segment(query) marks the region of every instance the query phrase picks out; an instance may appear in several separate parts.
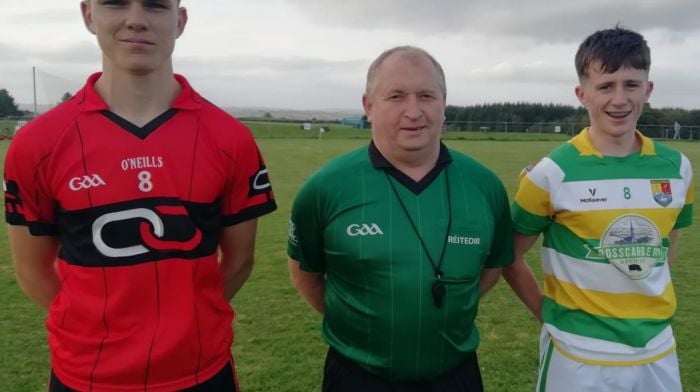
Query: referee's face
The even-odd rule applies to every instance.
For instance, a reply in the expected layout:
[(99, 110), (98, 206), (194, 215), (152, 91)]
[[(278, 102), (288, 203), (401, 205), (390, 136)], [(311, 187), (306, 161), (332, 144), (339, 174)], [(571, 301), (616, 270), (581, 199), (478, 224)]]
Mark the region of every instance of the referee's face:
[(171, 56), (174, 49), (175, 41), (183, 32), (187, 19), (187, 13), (177, 0), (124, 0), (120, 1), (86, 0), (80, 4), (85, 24), (89, 31), (96, 35), (102, 52), (105, 71), (124, 72), (139, 74), (147, 74), (163, 70), (172, 72)]
[(430, 60), (421, 54), (396, 52), (388, 56), (381, 64), (376, 72), (372, 90), (363, 97), (363, 103), (368, 119), (372, 123), (373, 139), (380, 151), (391, 158), (407, 158), (406, 154), (431, 158), (439, 151), (439, 142), (444, 120), (445, 98), (440, 87), (438, 73)]

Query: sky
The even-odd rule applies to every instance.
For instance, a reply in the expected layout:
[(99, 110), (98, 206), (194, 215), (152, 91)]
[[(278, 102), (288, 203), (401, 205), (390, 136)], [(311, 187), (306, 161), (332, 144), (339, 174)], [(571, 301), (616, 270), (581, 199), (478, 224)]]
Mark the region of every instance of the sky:
[[(644, 34), (653, 53), (650, 78), (656, 85), (650, 100), (652, 107), (700, 108), (700, 2), (696, 0), (559, 0), (181, 0), (190, 17), (183, 35), (177, 41), (174, 56), (175, 72), (185, 75), (199, 92), (215, 104), (226, 107), (258, 107), (304, 110), (346, 109), (360, 111), (367, 67), (383, 50), (399, 45), (414, 45), (426, 49), (444, 66), (447, 83), (447, 104), (460, 106), (500, 102), (531, 102), (579, 105), (574, 93), (577, 80), (573, 59), (578, 45), (589, 33), (619, 24)], [(18, 103), (32, 103), (32, 66), (37, 68), (37, 100), (41, 105), (58, 102), (63, 93), (79, 90), (88, 74), (100, 69), (101, 57), (95, 38), (83, 26), (78, 0), (0, 0), (0, 88), (6, 88)]]

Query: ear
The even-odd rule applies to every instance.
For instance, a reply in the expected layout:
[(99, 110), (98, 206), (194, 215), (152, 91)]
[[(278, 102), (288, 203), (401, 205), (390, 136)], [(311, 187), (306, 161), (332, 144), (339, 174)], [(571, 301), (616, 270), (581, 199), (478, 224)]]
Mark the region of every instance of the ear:
[(85, 26), (92, 34), (96, 33), (94, 28), (91, 10), (90, 2), (87, 0), (83, 0), (80, 4), (81, 12)]
[(648, 81), (647, 84), (647, 90), (645, 96), (646, 94), (646, 100), (648, 100), (654, 88), (654, 84), (653, 81)]
[(373, 104), (367, 94), (363, 94), (362, 99), (362, 103), (365, 113), (367, 116), (367, 120), (368, 122), (372, 122), (372, 112)]
[(178, 10), (178, 25), (177, 27), (178, 31), (176, 35), (178, 39), (182, 34), (183, 33), (188, 20), (187, 8), (183, 7), (179, 7)]
[(586, 99), (582, 85), (579, 85), (575, 87), (575, 94), (578, 99), (583, 106), (587, 108)]

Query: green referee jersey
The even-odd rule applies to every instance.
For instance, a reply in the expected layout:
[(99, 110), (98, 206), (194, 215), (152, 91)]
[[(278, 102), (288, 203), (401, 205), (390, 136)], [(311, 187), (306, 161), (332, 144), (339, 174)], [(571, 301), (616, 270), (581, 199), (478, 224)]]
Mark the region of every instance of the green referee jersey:
[[(442, 146), (436, 167), (421, 182), (416, 182), (397, 170), (371, 144), (330, 162), (313, 175), (300, 189), (293, 206), (289, 232), (288, 255), (299, 261), (301, 270), (326, 273), (325, 306), (322, 334), (330, 346), (369, 371), (389, 380), (417, 380), (434, 378), (456, 366), (478, 346), (479, 337), (474, 322), (478, 307), (480, 274), (483, 268), (496, 268), (508, 265), (513, 261), (512, 232), (508, 199), (502, 183), (493, 173), (472, 159)], [(431, 290), (435, 280), (435, 270), (426, 253), (438, 264), (443, 246), (445, 250), (441, 268), (443, 279), (449, 280), (441, 307), (436, 307)], [(410, 219), (425, 244), (424, 249)]]

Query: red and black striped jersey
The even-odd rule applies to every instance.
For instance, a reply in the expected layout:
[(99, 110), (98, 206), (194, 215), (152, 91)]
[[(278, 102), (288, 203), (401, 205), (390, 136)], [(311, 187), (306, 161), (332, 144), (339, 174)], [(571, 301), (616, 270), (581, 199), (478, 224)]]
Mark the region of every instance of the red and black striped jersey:
[(222, 227), (250, 220), (273, 211), (276, 207), (265, 163), (248, 128), (200, 96), (182, 76), (174, 75), (183, 89), (169, 109), (141, 128), (112, 113), (93, 87), (100, 73), (90, 76), (85, 87), (70, 100), (25, 125), (11, 144), (6, 157), (4, 178), (7, 222), (12, 225), (27, 225), (32, 235), (52, 235), (60, 241), (58, 268), (63, 282), (60, 292), (51, 305), (47, 322), (53, 370), (66, 385), (76, 389), (98, 391), (172, 391), (195, 385), (214, 375), (230, 357), (233, 311), (223, 294), (218, 258), (218, 246)]

